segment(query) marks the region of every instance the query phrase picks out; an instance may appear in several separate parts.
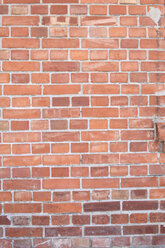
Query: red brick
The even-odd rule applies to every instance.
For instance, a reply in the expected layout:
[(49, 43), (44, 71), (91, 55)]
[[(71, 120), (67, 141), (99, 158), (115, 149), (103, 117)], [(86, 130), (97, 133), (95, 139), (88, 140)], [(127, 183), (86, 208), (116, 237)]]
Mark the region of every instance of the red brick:
[(45, 48), (66, 48), (64, 49), (69, 48), (77, 48), (79, 47), (79, 43), (78, 39), (43, 39), (42, 42), (42, 47)]
[(12, 3), (16, 4), (25, 3), (34, 3), (32, 4), (37, 3), (39, 3), (39, 0), (5, 0), (5, 3), (12, 4)]
[(152, 244), (155, 245), (164, 245), (165, 240), (165, 236), (163, 235), (164, 236), (160, 235), (162, 236), (159, 235), (155, 235), (157, 236), (153, 237)]
[(94, 237), (96, 238), (92, 238), (92, 247), (103, 248), (109, 248), (110, 246), (110, 239), (108, 238), (103, 237), (105, 238), (100, 238), (96, 237), (98, 238)]
[(126, 13), (126, 6), (118, 5), (111, 5), (109, 8), (109, 14), (112, 15), (125, 15)]
[(112, 238), (112, 245), (119, 247), (128, 246), (130, 246), (130, 238), (128, 237), (116, 237)]
[(123, 178), (121, 184), (123, 188), (132, 187), (152, 187), (156, 186), (154, 187), (158, 186), (158, 179), (155, 177), (150, 177), (148, 178)]
[(83, 179), (82, 184), (83, 188), (117, 188), (119, 187), (119, 183), (118, 179)]
[(68, 177), (69, 175), (69, 169), (64, 167), (59, 167), (61, 168), (52, 168), (51, 172), (52, 170), (52, 176), (55, 177)]
[(118, 226), (97, 226), (99, 227), (95, 226), (97, 227), (93, 226), (93, 227), (91, 226), (89, 227), (85, 227), (85, 236), (100, 236), (104, 235), (105, 236), (116, 235), (120, 235), (121, 233), (121, 228)]
[[(113, 27), (109, 29), (109, 37), (126, 37), (127, 36), (127, 32), (126, 28), (122, 27)], [(111, 51), (112, 53), (114, 52), (112, 51)], [(120, 52), (121, 54), (121, 51)]]
[(45, 236), (48, 237), (52, 237), (56, 236), (57, 237), (66, 236), (70, 237), (71, 236), (81, 236), (82, 234), (82, 232), (81, 227), (57, 227), (55, 228), (46, 228), (45, 231)]
[(71, 73), (71, 79), (72, 83), (86, 83), (90, 80), (88, 79), (89, 77), (88, 73)]
[(98, 85), (84, 85), (84, 89), (83, 93), (86, 94), (97, 94), (101, 95), (106, 94), (119, 94), (120, 90), (119, 86), (117, 85), (104, 85), (104, 86), (100, 84), (96, 84)]
[(129, 14), (132, 15), (145, 15), (146, 14), (146, 10), (145, 6), (135, 6), (131, 5), (133, 6), (129, 6)]
[(45, 225), (49, 225), (49, 216), (32, 216), (32, 225), (37, 225), (38, 226)]
[(12, 6), (11, 11), (12, 15), (27, 15), (28, 13), (28, 6), (26, 5), (14, 5), (16, 6)]
[(141, 211), (148, 210), (157, 210), (158, 208), (158, 202), (156, 201), (130, 201), (126, 202), (127, 201), (123, 202), (123, 210), (137, 210)]
[(95, 120), (90, 120), (90, 129), (107, 129), (108, 127), (108, 121), (107, 120), (93, 119)]
[(98, 202), (94, 203), (85, 203), (84, 206), (84, 212), (96, 212), (100, 211), (98, 212), (103, 211), (115, 211), (120, 210), (120, 206), (119, 202)]
[[(56, 118), (54, 117), (63, 118), (76, 118), (80, 116), (80, 109), (76, 108), (73, 109), (69, 108), (60, 108), (62, 109), (58, 108), (59, 109), (55, 108), (50, 109), (52, 108), (48, 109), (43, 109), (43, 117), (46, 118)], [(61, 86), (60, 89), (61, 90), (62, 90)]]
[(139, 226), (125, 226), (123, 232), (124, 230), (124, 235), (132, 235), (139, 234), (143, 235), (148, 234), (157, 234), (158, 232), (158, 226), (156, 225), (143, 225), (143, 226), (141, 225), (139, 229)]
[(125, 61), (127, 62), (121, 62), (121, 70), (124, 71), (138, 71), (138, 63), (136, 62), (131, 62)]
[(21, 236), (26, 237), (42, 237), (42, 229), (40, 228), (6, 228), (6, 236), (13, 237), (23, 237)]
[(132, 190), (131, 193), (131, 198), (134, 199), (146, 199), (147, 197), (147, 191), (145, 190)]
[(122, 83), (127, 83), (128, 81), (128, 74), (126, 73), (111, 73), (111, 77), (110, 75), (111, 81), (113, 83), (119, 82)]
[(12, 74), (12, 82), (15, 83), (29, 83), (29, 75), (27, 74)]
[(82, 17), (81, 20), (81, 24), (82, 26), (95, 25), (99, 26), (99, 25), (103, 26), (112, 25), (116, 25), (117, 21), (116, 17), (107, 17), (93, 16), (95, 17), (91, 16), (84, 16), (86, 17)]
[(28, 71), (38, 71), (40, 70), (40, 66), (39, 62), (15, 62), (11, 61), (13, 62), (3, 62), (3, 70), (6, 71), (23, 71), (21, 70)]
[(108, 176), (108, 167), (91, 167), (91, 176), (94, 177), (101, 177)]
[(147, 151), (147, 143), (145, 142), (131, 142), (130, 145), (130, 151), (134, 152), (137, 151), (137, 152), (140, 151)]
[(16, 203), (8, 204), (6, 203), (4, 207), (5, 214), (6, 213), (40, 213), (41, 211), (41, 204), (37, 203)]
[(90, 247), (90, 239), (88, 238), (73, 238), (72, 241), (73, 248), (78, 248), (83, 247), (87, 248)]
[(7, 73), (2, 73), (0, 76), (0, 83), (9, 83), (9, 74)]
[(112, 199), (120, 200), (120, 199), (124, 200), (125, 198), (125, 200), (129, 198), (129, 192), (126, 190), (112, 190)]
[(53, 60), (64, 60), (68, 58), (68, 52), (66, 51), (52, 50), (50, 53), (50, 58)]
[(4, 26), (27, 26), (25, 25), (34, 26), (38, 26), (39, 24), (39, 17), (37, 16), (5, 16), (2, 18), (2, 22)]
[(132, 39), (125, 39), (121, 40), (121, 48), (138, 48), (138, 40), (134, 39), (130, 40)]
[(52, 75), (51, 79), (52, 83), (69, 83), (69, 74), (67, 73), (57, 73), (59, 74), (55, 73), (57, 74), (52, 74)]
[[(3, 50), (2, 50), (0, 55), (0, 59), (3, 60), (8, 60), (9, 58), (9, 51)], [(12, 52), (13, 52), (13, 51), (12, 50)], [(26, 59), (26, 58), (25, 57), (25, 59)], [(4, 73), (4, 75), (5, 75), (5, 74)]]
[(93, 215), (92, 218), (92, 223), (95, 224), (99, 225), (100, 224), (109, 224), (110, 222), (110, 217), (107, 215)]
[(73, 191), (73, 197), (72, 195), (73, 200), (79, 201), (90, 200), (90, 195), (89, 191)]
[(80, 213), (81, 211), (81, 204), (79, 203), (64, 203), (66, 204), (58, 203), (45, 203), (44, 206), (44, 212), (47, 213)]
[(54, 192), (53, 195), (53, 201), (56, 202), (63, 202), (70, 201), (70, 192)]
[[(113, 50), (109, 52), (109, 55), (110, 59), (115, 60), (125, 60), (126, 58), (126, 51), (124, 50)], [(121, 75), (126, 77), (126, 73), (125, 75), (123, 74), (119, 74), (119, 77)], [(114, 73), (113, 75), (115, 75)]]
[(3, 239), (0, 240), (0, 245), (4, 248), (11, 248), (12, 246), (12, 241)]
[(6, 27), (0, 27), (0, 37), (8, 37), (9, 35), (9, 29)]
[(150, 242), (150, 237), (144, 236), (137, 236), (133, 237), (133, 244), (136, 245), (141, 245), (139, 246), (144, 245), (150, 245), (151, 243), (150, 244), (151, 240)]
[(103, 72), (110, 71), (118, 71), (118, 63), (116, 62), (82, 62), (82, 70), (85, 71), (99, 71)]
[(83, 108), (82, 111), (82, 116), (85, 117), (118, 117), (118, 109), (116, 108)]
[(147, 131), (139, 130), (138, 133), (135, 129), (135, 131), (131, 130), (127, 131), (122, 131), (121, 135), (121, 139), (124, 140), (152, 140), (154, 135), (152, 131), (149, 131), (145, 130)]
[(70, 223), (69, 216), (65, 215), (54, 215), (56, 216), (52, 216), (52, 225), (68, 225)]
[(113, 176), (127, 176), (128, 174), (128, 167), (126, 166), (111, 166), (110, 169), (110, 175)]
[(50, 98), (48, 97), (33, 97), (32, 100), (32, 106), (35, 107), (49, 107), (50, 105)]
[(129, 54), (130, 60), (145, 60), (146, 58), (146, 52), (144, 51), (130, 51)]
[(90, 8), (90, 14), (93, 15), (106, 15), (107, 13), (107, 6), (105, 5), (91, 5)]
[[(127, 152), (128, 150), (128, 146), (127, 142), (111, 142), (110, 145), (110, 151), (113, 152)], [(112, 129), (112, 126), (111, 127)]]
[[(4, 189), (9, 190), (13, 189), (14, 191), (14, 189), (17, 190), (17, 189), (21, 190), (25, 190), (40, 189), (40, 181), (38, 180), (27, 180), (23, 179), (25, 180), (15, 180), (9, 181), (11, 180), (5, 180), (4, 183)], [(22, 192), (22, 193), (26, 193), (26, 192)], [(27, 193), (31, 193), (29, 192), (28, 192)], [(21, 191), (20, 194), (21, 195)]]
[(128, 215), (126, 214), (111, 214), (111, 223), (114, 224), (127, 224), (128, 222)]
[(116, 39), (112, 40), (114, 39), (110, 39), (108, 42), (106, 39), (97, 39), (99, 40), (93, 39), (87, 39), (89, 40), (83, 39), (82, 42), (82, 48), (118, 48), (118, 40)]
[(93, 60), (107, 60), (108, 59), (108, 55), (107, 51), (101, 50), (94, 50), (96, 51), (91, 51), (90, 55), (90, 59)]
[(60, 16), (43, 16), (42, 21), (42, 25), (46, 25), (46, 26), (50, 25), (51, 26), (69, 26), (69, 25), (73, 26), (77, 26), (78, 24), (78, 18), (76, 17)]
[(140, 213), (141, 214), (131, 214), (130, 217), (130, 222), (133, 223), (147, 223), (147, 215), (145, 212), (144, 214)]
[(14, 225), (17, 226), (19, 226), (28, 225), (26, 226), (30, 225), (31, 222), (31, 218), (28, 216), (13, 216), (12, 219)]
[(136, 26), (137, 24), (137, 18), (135, 17), (127, 16), (129, 17), (125, 16), (121, 16), (123, 17), (120, 17), (120, 25), (123, 26)]
[(35, 118), (35, 119), (40, 117), (40, 110), (36, 109), (37, 110), (33, 109), (25, 109), (27, 110), (23, 109), (7, 109), (3, 111), (3, 115), (4, 119), (30, 119)]
[[(35, 51), (31, 51), (31, 59), (34, 60), (47, 60), (48, 58), (48, 51), (44, 51), (39, 50)], [(45, 75), (46, 77), (46, 73), (44, 74), (40, 74), (44, 76)], [(37, 80), (41, 80), (42, 83), (41, 77)], [(40, 75), (38, 72), (38, 77)], [(32, 74), (35, 75), (37, 74)]]
[(80, 90), (80, 86), (78, 85), (65, 85), (65, 87), (60, 85), (46, 85), (48, 86), (44, 86), (44, 95), (50, 95), (54, 94), (57, 95), (78, 94)]
[[(127, 247), (134, 246), (138, 247), (163, 246), (165, 230), (163, 225), (165, 204), (165, 165), (165, 147), (162, 136), (158, 135), (158, 131), (162, 130), (155, 120), (164, 118), (164, 88), (165, 32), (164, 4), (163, 0), (55, 0), (22, 0), (0, 0), (0, 11), (2, 22), (0, 33), (2, 39), (0, 86), (0, 118), (0, 129), (2, 133), (0, 137), (0, 226), (0, 247), (9, 248), (51, 247), (62, 248), (89, 248)], [(155, 7), (162, 14), (156, 29), (156, 23), (151, 17), (151, 7)]]
[(83, 153), (88, 152), (88, 143), (72, 143), (71, 146), (71, 152), (74, 153)]
[(102, 38), (100, 37), (105, 38), (107, 37), (107, 29), (104, 27), (91, 27), (90, 30), (90, 37), (99, 37)]
[(12, 50), (11, 53), (11, 59), (14, 60), (28, 60), (29, 58), (29, 52), (28, 51), (20, 50)]
[(56, 121), (52, 120), (50, 124), (51, 124), (51, 130), (64, 130), (68, 128), (67, 120), (54, 120)]
[(78, 120), (74, 119), (76, 120), (71, 120), (70, 123), (70, 128), (73, 129), (86, 129), (87, 127), (87, 120)]
[(107, 152), (108, 150), (108, 143), (104, 142), (91, 142), (90, 147), (90, 151), (93, 152)]
[(12, 146), (12, 150), (13, 154), (26, 154), (30, 153), (30, 144), (13, 144)]
[(92, 96), (91, 99), (91, 105), (94, 106), (108, 106), (109, 104), (109, 100), (107, 96), (101, 97), (103, 96)]
[(72, 218), (72, 223), (75, 225), (85, 225), (90, 224), (90, 216), (88, 215), (73, 215)]
[(88, 154), (90, 155), (86, 154), (88, 155), (83, 154), (82, 157), (82, 163), (85, 164), (97, 164), (106, 163), (104, 164), (113, 163), (118, 163), (119, 159), (118, 155), (116, 154), (109, 154), (111, 155), (107, 154), (109, 155), (105, 154)]
[(14, 193), (14, 201), (20, 201), (18, 202), (23, 201), (32, 201), (32, 193), (30, 192), (20, 192), (18, 191)]
[(13, 156), (9, 157), (5, 157), (3, 158), (4, 164), (4, 166), (31, 166), (40, 165), (41, 163), (41, 157), (39, 156), (16, 156), (12, 157)]
[(43, 181), (43, 188), (46, 189), (65, 189), (65, 187), (72, 189), (75, 189), (80, 187), (80, 180), (78, 179), (46, 179), (44, 180)]
[(77, 27), (79, 28), (75, 27), (70, 27), (70, 37), (87, 37), (87, 28), (81, 27)]
[[(129, 36), (132, 37), (146, 37), (146, 29), (144, 28), (129, 28)], [(135, 7), (137, 7), (136, 5)]]
[(43, 71), (78, 71), (80, 66), (79, 63), (80, 62), (43, 62)]
[(68, 153), (69, 151), (69, 145), (67, 144), (60, 143), (62, 144), (58, 143), (55, 143), (57, 144), (53, 144), (52, 143), (51, 148), (52, 153)]
[(29, 121), (11, 121), (11, 130), (29, 130)]
[(147, 175), (147, 166), (131, 166), (130, 169), (130, 175), (138, 176)]
[(73, 15), (83, 15), (87, 14), (87, 6), (85, 5), (71, 5), (70, 8), (70, 14)]
[(67, 5), (53, 5), (55, 6), (52, 5), (50, 9), (50, 14), (54, 14), (59, 15), (67, 14)]
[(14, 37), (28, 37), (29, 33), (29, 31), (27, 27), (12, 27), (11, 30), (11, 36)]
[(104, 83), (108, 82), (108, 73), (91, 73), (91, 82), (100, 83), (104, 82)]
[(7, 202), (12, 200), (12, 196), (10, 192), (0, 192), (0, 195), (1, 199), (0, 197), (1, 201), (5, 201), (3, 202), (7, 201)]
[(38, 14), (43, 15), (44, 14), (48, 14), (48, 6), (46, 5), (31, 5), (31, 14)]
[(8, 5), (1, 5), (0, 8), (0, 14), (4, 15), (2, 14), (8, 14)]
[(89, 98), (87, 97), (73, 97), (72, 100), (72, 106), (89, 106)]

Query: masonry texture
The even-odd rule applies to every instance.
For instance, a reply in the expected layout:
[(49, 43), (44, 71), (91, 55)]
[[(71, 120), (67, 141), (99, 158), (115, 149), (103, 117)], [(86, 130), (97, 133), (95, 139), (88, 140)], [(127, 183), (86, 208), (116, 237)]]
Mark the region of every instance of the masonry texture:
[(0, 128), (1, 132), (0, 141), (0, 248), (71, 248), (154, 247), (165, 247), (165, 121), (165, 49), (165, 16), (164, 0), (0, 0), (0, 108)]

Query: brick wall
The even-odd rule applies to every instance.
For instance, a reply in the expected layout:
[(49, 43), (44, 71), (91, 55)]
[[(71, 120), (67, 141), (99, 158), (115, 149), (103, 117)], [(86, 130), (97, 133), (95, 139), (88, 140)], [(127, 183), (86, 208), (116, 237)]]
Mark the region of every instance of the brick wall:
[(1, 135), (0, 152), (1, 156), (0, 173), (0, 248), (7, 248), (83, 248), (93, 247), (97, 248), (116, 247), (165, 247), (165, 241), (165, 163), (165, 136), (164, 111), (165, 97), (165, 61), (165, 35), (164, 0), (0, 0), (0, 47), (0, 98), (1, 116), (0, 125)]

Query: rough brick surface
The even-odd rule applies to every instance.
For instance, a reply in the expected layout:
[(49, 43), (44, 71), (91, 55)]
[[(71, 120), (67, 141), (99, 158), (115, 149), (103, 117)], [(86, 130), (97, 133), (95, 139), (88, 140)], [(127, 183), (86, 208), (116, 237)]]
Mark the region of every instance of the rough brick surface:
[(153, 247), (165, 247), (165, 228), (163, 224), (165, 220), (165, 176), (165, 61), (164, 0), (0, 0), (0, 112), (0, 248), (72, 248)]

